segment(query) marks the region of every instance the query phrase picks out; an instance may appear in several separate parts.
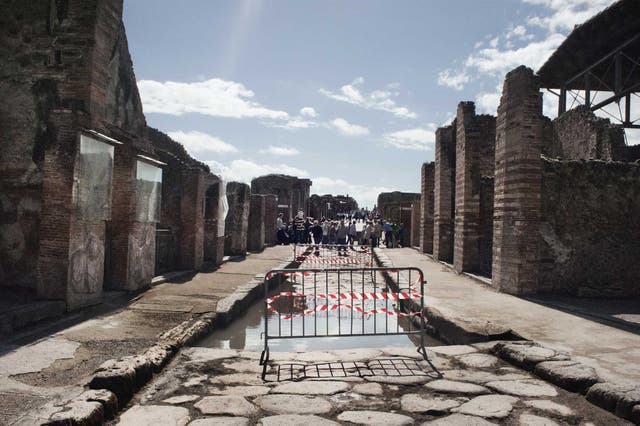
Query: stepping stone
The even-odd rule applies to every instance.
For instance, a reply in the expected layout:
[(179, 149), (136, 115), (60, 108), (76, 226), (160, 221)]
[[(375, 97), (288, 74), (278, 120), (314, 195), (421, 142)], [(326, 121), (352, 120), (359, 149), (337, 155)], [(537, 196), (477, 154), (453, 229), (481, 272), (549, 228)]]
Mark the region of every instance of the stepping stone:
[(223, 384), (227, 385), (229, 384), (252, 385), (263, 385), (263, 382), (259, 376), (255, 374), (243, 373), (235, 373), (233, 374), (223, 375), (212, 377), (209, 381), (214, 384)]
[(574, 361), (548, 361), (537, 364), (534, 370), (535, 374), (548, 381), (567, 390), (574, 392), (585, 393), (591, 386), (600, 381), (600, 379), (593, 368)]
[(527, 379), (525, 380), (503, 381), (488, 382), (484, 385), (500, 393), (504, 393), (519, 396), (534, 397), (553, 396), (557, 396), (557, 390), (551, 385), (541, 380), (533, 379)]
[(560, 426), (556, 422), (548, 418), (543, 417), (530, 414), (521, 414), (518, 420), (520, 426)]
[(264, 410), (280, 414), (322, 414), (330, 412), (333, 409), (331, 403), (325, 399), (321, 397), (301, 395), (279, 394), (277, 395), (266, 395), (255, 398), (254, 402)]
[(453, 381), (444, 379), (439, 379), (426, 384), (424, 387), (437, 392), (446, 393), (452, 393), (470, 395), (478, 395), (491, 393), (488, 389), (482, 386), (470, 383)]
[(428, 350), (440, 354), (453, 356), (467, 354), (471, 353), (478, 352), (476, 348), (468, 345), (448, 345), (450, 346), (445, 346), (429, 347)]
[(470, 382), (478, 384), (483, 384), (491, 381), (512, 380), (519, 380), (532, 378), (530, 375), (522, 373), (515, 373), (497, 374), (492, 372), (477, 370), (451, 370), (442, 372), (444, 378), (449, 380)]
[(204, 398), (193, 406), (205, 414), (222, 415), (249, 416), (254, 414), (258, 411), (255, 406), (249, 402), (242, 396), (225, 395), (223, 396), (209, 396)]
[(454, 414), (435, 420), (426, 422), (421, 425), (438, 426), (493, 426), (496, 424), (479, 417), (467, 415), (459, 414)]
[(249, 426), (249, 419), (242, 417), (228, 417), (222, 416), (220, 417), (215, 417), (199, 419), (191, 422), (188, 426)]
[(349, 386), (347, 383), (339, 381), (317, 381), (313, 382), (307, 381), (295, 382), (283, 384), (275, 387), (271, 393), (276, 394), (293, 394), (316, 395), (332, 395), (340, 392), (344, 392), (348, 390)]
[(356, 384), (353, 388), (353, 392), (364, 395), (383, 395), (383, 389), (381, 385), (377, 383), (362, 383), (360, 384)]
[(162, 402), (170, 404), (181, 404), (194, 401), (200, 398), (200, 396), (198, 395), (178, 395), (180, 396), (176, 396), (168, 398), (162, 401)]
[(514, 397), (505, 395), (482, 395), (476, 397), (457, 408), (452, 409), (453, 412), (475, 416), (489, 418), (504, 418), (509, 415), (518, 399)]
[(503, 359), (524, 369), (529, 371), (533, 370), (536, 364), (546, 361), (560, 361), (569, 360), (568, 355), (560, 353), (552, 349), (537, 345), (530, 342), (516, 343), (511, 343), (499, 344), (494, 347), (493, 352)]
[(260, 420), (263, 426), (309, 426), (313, 425), (324, 426), (339, 426), (339, 423), (313, 415), (294, 415), (291, 414), (287, 415), (277, 415), (263, 418)]
[(493, 366), (498, 363), (499, 359), (492, 355), (480, 353), (474, 353), (458, 356), (455, 358), (467, 367), (472, 368), (488, 368)]
[(451, 409), (459, 406), (469, 400), (465, 398), (450, 399), (417, 394), (404, 394), (400, 401), (402, 410), (410, 412), (431, 414), (432, 415), (441, 415), (448, 412)]
[(118, 425), (125, 426), (156, 426), (160, 424), (182, 426), (187, 425), (190, 419), (188, 410), (183, 407), (148, 405), (144, 406), (136, 405), (121, 415)]
[(413, 418), (404, 415), (379, 411), (345, 411), (338, 416), (337, 419), (344, 422), (350, 422), (356, 424), (360, 424), (374, 426), (395, 426), (408, 425), (413, 423)]
[(246, 397), (250, 397), (262, 395), (269, 394), (270, 388), (266, 386), (228, 386), (223, 389), (213, 388), (209, 388), (209, 393), (214, 394), (229, 395), (233, 395)]
[(525, 405), (544, 411), (558, 415), (566, 417), (573, 415), (573, 410), (567, 406), (559, 404), (549, 400), (529, 400), (524, 402)]

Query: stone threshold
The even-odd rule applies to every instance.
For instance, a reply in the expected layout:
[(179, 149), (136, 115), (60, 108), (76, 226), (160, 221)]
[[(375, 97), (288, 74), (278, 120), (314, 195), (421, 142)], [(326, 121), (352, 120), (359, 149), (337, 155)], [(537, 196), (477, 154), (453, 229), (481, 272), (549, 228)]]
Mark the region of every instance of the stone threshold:
[[(568, 391), (581, 394), (591, 403), (612, 413), (621, 418), (640, 424), (640, 383), (605, 383), (597, 374), (593, 368), (571, 359), (569, 355), (521, 337), (518, 333), (499, 324), (479, 324), (470, 319), (457, 317), (453, 312), (441, 312), (427, 305), (424, 310), (428, 323), (428, 332), (440, 340), (452, 345), (461, 345), (476, 344), (483, 349), (487, 350), (506, 361)], [(374, 249), (375, 259), (380, 266), (391, 268), (395, 266), (387, 255), (379, 249)], [(383, 273), (386, 280), (393, 280), (393, 274)]]

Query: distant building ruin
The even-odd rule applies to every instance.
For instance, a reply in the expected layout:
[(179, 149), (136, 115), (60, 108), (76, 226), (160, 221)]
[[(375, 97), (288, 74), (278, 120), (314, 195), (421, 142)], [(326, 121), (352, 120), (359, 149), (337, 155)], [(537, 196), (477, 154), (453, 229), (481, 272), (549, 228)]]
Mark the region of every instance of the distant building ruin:
[(355, 199), (347, 195), (336, 195), (336, 196), (328, 194), (322, 195), (313, 194), (310, 198), (310, 216), (320, 220), (320, 218), (335, 219), (348, 215), (358, 210), (358, 204)]
[(252, 193), (266, 195), (271, 194), (276, 196), (278, 201), (277, 208), (279, 213), (283, 213), (285, 220), (288, 220), (296, 215), (299, 210), (303, 211), (305, 215), (309, 215), (309, 206), (310, 188), (312, 184), (311, 180), (280, 174), (270, 174), (254, 178), (251, 183), (251, 189)]
[(404, 226), (404, 236), (400, 244), (404, 247), (418, 244), (411, 241), (412, 237), (413, 215), (414, 207), (418, 208), (421, 197), (421, 193), (407, 193), (396, 191), (392, 192), (379, 193), (377, 200), (377, 209), (380, 215), (385, 219)]

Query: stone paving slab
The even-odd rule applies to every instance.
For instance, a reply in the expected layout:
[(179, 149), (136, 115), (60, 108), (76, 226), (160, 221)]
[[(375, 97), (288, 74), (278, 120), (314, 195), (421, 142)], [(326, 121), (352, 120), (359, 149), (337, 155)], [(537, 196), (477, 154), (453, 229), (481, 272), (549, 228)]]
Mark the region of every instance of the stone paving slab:
[[(530, 372), (515, 369), (499, 358), (472, 368), (456, 358), (467, 353), (487, 354), (477, 350), (437, 347), (429, 349), (428, 354), (443, 358), (443, 364), (452, 365), (455, 369), (434, 370), (428, 363), (420, 363), (424, 374), (417, 376), (385, 376), (341, 377), (324, 380), (308, 379), (297, 381), (261, 381), (259, 372), (250, 372), (249, 362), (258, 363), (256, 357), (249, 351), (202, 348), (184, 348), (160, 374), (134, 397), (131, 408), (114, 423), (129, 421), (136, 413), (147, 412), (151, 418), (156, 418), (155, 410), (173, 409), (162, 424), (180, 424), (187, 414), (192, 424), (323, 425), (352, 424), (375, 425), (495, 425), (544, 424), (555, 425), (628, 425), (626, 421), (585, 401), (583, 397), (537, 379)], [(281, 369), (296, 364), (313, 365), (315, 359), (321, 359), (323, 363), (339, 364), (346, 358), (350, 364), (368, 365), (383, 360), (387, 362), (417, 360), (403, 356), (405, 352), (394, 347), (358, 350), (287, 353), (280, 357), (277, 352), (272, 354)]]

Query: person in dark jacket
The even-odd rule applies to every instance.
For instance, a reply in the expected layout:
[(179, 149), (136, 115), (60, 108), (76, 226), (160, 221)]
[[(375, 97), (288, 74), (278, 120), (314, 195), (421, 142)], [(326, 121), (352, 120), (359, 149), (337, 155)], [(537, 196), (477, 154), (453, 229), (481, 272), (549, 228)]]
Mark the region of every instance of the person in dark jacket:
[(323, 232), (322, 227), (316, 219), (310, 229), (311, 234), (313, 237), (313, 242), (315, 245), (315, 255), (318, 256), (320, 255), (319, 248), (319, 246), (322, 241), (323, 236)]

